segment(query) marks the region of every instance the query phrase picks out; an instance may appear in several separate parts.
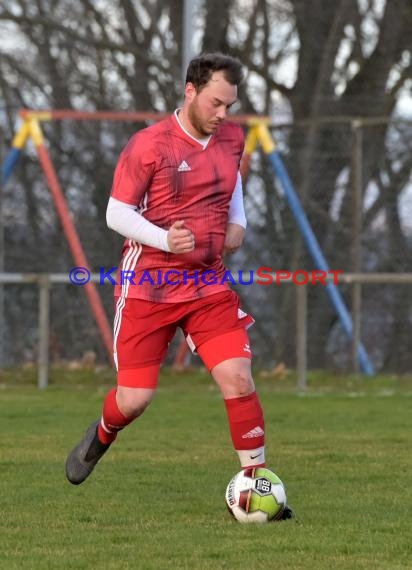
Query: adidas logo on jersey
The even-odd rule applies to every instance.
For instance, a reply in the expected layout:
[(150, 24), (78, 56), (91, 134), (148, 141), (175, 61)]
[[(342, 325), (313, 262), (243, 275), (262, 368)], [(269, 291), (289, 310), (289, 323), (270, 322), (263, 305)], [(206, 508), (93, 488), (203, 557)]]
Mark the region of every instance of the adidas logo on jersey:
[(179, 166), (177, 170), (179, 172), (184, 172), (191, 171), (191, 169), (187, 162), (183, 160)]
[(259, 426), (257, 426), (242, 436), (242, 439), (249, 439), (263, 436), (264, 434), (264, 430)]

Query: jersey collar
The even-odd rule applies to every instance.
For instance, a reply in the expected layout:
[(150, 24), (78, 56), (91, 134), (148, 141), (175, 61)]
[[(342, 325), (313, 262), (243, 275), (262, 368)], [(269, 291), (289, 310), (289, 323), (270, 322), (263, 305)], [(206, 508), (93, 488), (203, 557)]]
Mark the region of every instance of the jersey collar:
[(190, 134), (183, 126), (178, 116), (178, 112), (182, 109), (178, 108), (174, 112), (173, 116), (178, 126), (184, 134), (199, 145), (203, 147), (203, 150), (205, 150), (210, 142), (212, 135), (207, 136), (203, 139), (198, 139)]

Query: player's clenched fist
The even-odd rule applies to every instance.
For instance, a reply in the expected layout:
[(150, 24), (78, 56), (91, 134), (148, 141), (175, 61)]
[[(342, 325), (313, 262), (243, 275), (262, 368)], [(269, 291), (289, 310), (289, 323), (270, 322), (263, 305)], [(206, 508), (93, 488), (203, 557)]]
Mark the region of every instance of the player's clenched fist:
[(188, 229), (184, 227), (184, 220), (179, 220), (172, 225), (168, 231), (167, 239), (169, 247), (172, 253), (179, 254), (187, 253), (193, 251), (195, 244), (194, 234)]

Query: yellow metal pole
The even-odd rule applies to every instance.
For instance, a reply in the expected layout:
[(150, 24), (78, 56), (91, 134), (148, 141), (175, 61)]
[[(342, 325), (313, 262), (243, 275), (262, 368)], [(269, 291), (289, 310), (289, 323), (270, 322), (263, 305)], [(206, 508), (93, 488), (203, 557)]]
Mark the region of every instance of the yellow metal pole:
[(12, 146), (13, 148), (21, 150), (25, 145), (29, 136), (30, 136), (30, 126), (28, 121), (24, 121), (24, 122), (19, 130), (14, 137), (12, 142)]
[(248, 131), (246, 136), (244, 152), (249, 155), (251, 155), (256, 149), (258, 142), (258, 134), (256, 126), (251, 126)]
[(258, 139), (266, 155), (276, 150), (276, 145), (274, 140), (268, 128), (266, 123), (262, 121), (256, 127), (256, 131)]
[(39, 119), (35, 117), (30, 117), (27, 121), (29, 128), (30, 135), (37, 149), (40, 145), (44, 144), (44, 138), (43, 133), (41, 127), (39, 123)]

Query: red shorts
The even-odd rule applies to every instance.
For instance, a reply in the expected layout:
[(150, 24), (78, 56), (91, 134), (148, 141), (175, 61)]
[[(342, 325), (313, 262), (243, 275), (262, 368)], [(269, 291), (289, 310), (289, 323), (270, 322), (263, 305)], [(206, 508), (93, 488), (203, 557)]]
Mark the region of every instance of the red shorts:
[(192, 351), (196, 351), (210, 370), (220, 362), (231, 358), (242, 357), (252, 358), (246, 329), (255, 322), (252, 317), (240, 309), (240, 299), (234, 291), (225, 291), (185, 303), (157, 303), (141, 299), (120, 297), (116, 298), (116, 313), (114, 323), (114, 356), (118, 372), (118, 383), (123, 386), (136, 387), (156, 387), (159, 367), (166, 355), (168, 347), (178, 327), (182, 329)]

